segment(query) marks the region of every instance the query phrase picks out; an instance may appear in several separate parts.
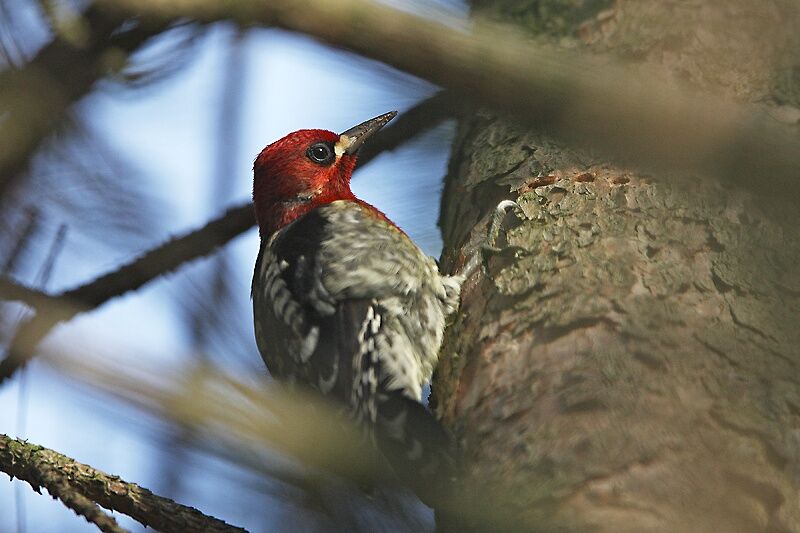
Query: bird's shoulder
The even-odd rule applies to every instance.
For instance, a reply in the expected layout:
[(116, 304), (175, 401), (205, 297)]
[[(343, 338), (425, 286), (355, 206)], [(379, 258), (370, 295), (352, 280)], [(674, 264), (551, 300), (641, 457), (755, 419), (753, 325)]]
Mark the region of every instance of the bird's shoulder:
[[(343, 299), (382, 298), (396, 296), (405, 298), (415, 294), (424, 287), (429, 287), (443, 303), (449, 299), (448, 278), (441, 276), (435, 260), (427, 255), (401, 231), (375, 209), (360, 201), (340, 200), (317, 208), (304, 215), (271, 236), (262, 246), (259, 262), (277, 262), (285, 266), (280, 275), (295, 295), (305, 303), (310, 303), (319, 311), (332, 310), (332, 306)], [(260, 273), (257, 263), (256, 276)]]
[(374, 234), (382, 234), (386, 237), (397, 240), (408, 240), (407, 236), (381, 212), (369, 204), (360, 200), (339, 200), (323, 205), (310, 211), (292, 222), (274, 234), (269, 240), (269, 245), (272, 250), (286, 256), (316, 252), (332, 239), (341, 240), (349, 239), (354, 242), (370, 238)]

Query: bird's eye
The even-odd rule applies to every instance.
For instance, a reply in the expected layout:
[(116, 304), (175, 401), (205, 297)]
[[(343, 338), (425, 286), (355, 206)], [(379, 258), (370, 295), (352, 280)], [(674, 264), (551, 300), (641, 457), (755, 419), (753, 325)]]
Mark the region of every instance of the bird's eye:
[(326, 164), (330, 164), (334, 159), (334, 153), (331, 147), (325, 143), (316, 143), (309, 147), (307, 151), (307, 156), (316, 163), (325, 165)]

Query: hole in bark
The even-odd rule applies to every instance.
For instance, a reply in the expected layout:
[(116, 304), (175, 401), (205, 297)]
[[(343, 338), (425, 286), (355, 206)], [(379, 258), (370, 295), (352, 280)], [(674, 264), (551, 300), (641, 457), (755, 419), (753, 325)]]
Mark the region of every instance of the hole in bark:
[(661, 248), (656, 246), (648, 245), (647, 246), (645, 250), (645, 254), (648, 259), (653, 259), (661, 250)]

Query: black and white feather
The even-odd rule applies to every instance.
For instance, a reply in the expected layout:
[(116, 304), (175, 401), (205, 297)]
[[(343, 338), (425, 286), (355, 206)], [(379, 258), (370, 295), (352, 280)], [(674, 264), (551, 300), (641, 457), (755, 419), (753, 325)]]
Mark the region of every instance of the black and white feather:
[(394, 466), (427, 468), (424, 463), (432, 461), (430, 446), (445, 446), (446, 435), (421, 403), (423, 385), (429, 381), (437, 360), (446, 319), (457, 307), (462, 277), (440, 275), (436, 262), (424, 254), (407, 236), (357, 202), (338, 201), (311, 211), (262, 242), (252, 284), (256, 341), (269, 371), (278, 379), (306, 384), (348, 406), (356, 419), (368, 427)]

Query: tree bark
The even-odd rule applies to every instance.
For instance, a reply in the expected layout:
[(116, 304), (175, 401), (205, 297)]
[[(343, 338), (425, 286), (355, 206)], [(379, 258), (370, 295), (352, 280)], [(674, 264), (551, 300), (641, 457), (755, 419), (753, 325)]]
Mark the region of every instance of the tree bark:
[[(461, 312), (448, 333), (434, 384), (433, 404), (462, 443), (468, 468), (464, 480), (484, 500), (490, 487), (494, 498), (490, 512), (541, 531), (800, 531), (800, 277), (800, 218), (795, 197), (769, 202), (702, 176), (651, 176), (554, 143), (546, 134), (521, 130), (502, 117), (480, 112), (460, 120), (446, 183), (441, 219), (445, 248), (442, 268), (455, 270), (464, 265), (484, 241), (489, 213), (501, 199), (514, 199), (521, 208), (506, 216), (499, 248), (464, 284)], [(721, 94), (765, 106), (777, 120), (798, 125), (797, 9), (787, 1), (703, 0), (537, 0), (475, 0), (472, 7), (478, 14), (519, 22), (536, 38), (634, 59), (663, 74)], [(770, 177), (753, 175), (768, 188)]]

